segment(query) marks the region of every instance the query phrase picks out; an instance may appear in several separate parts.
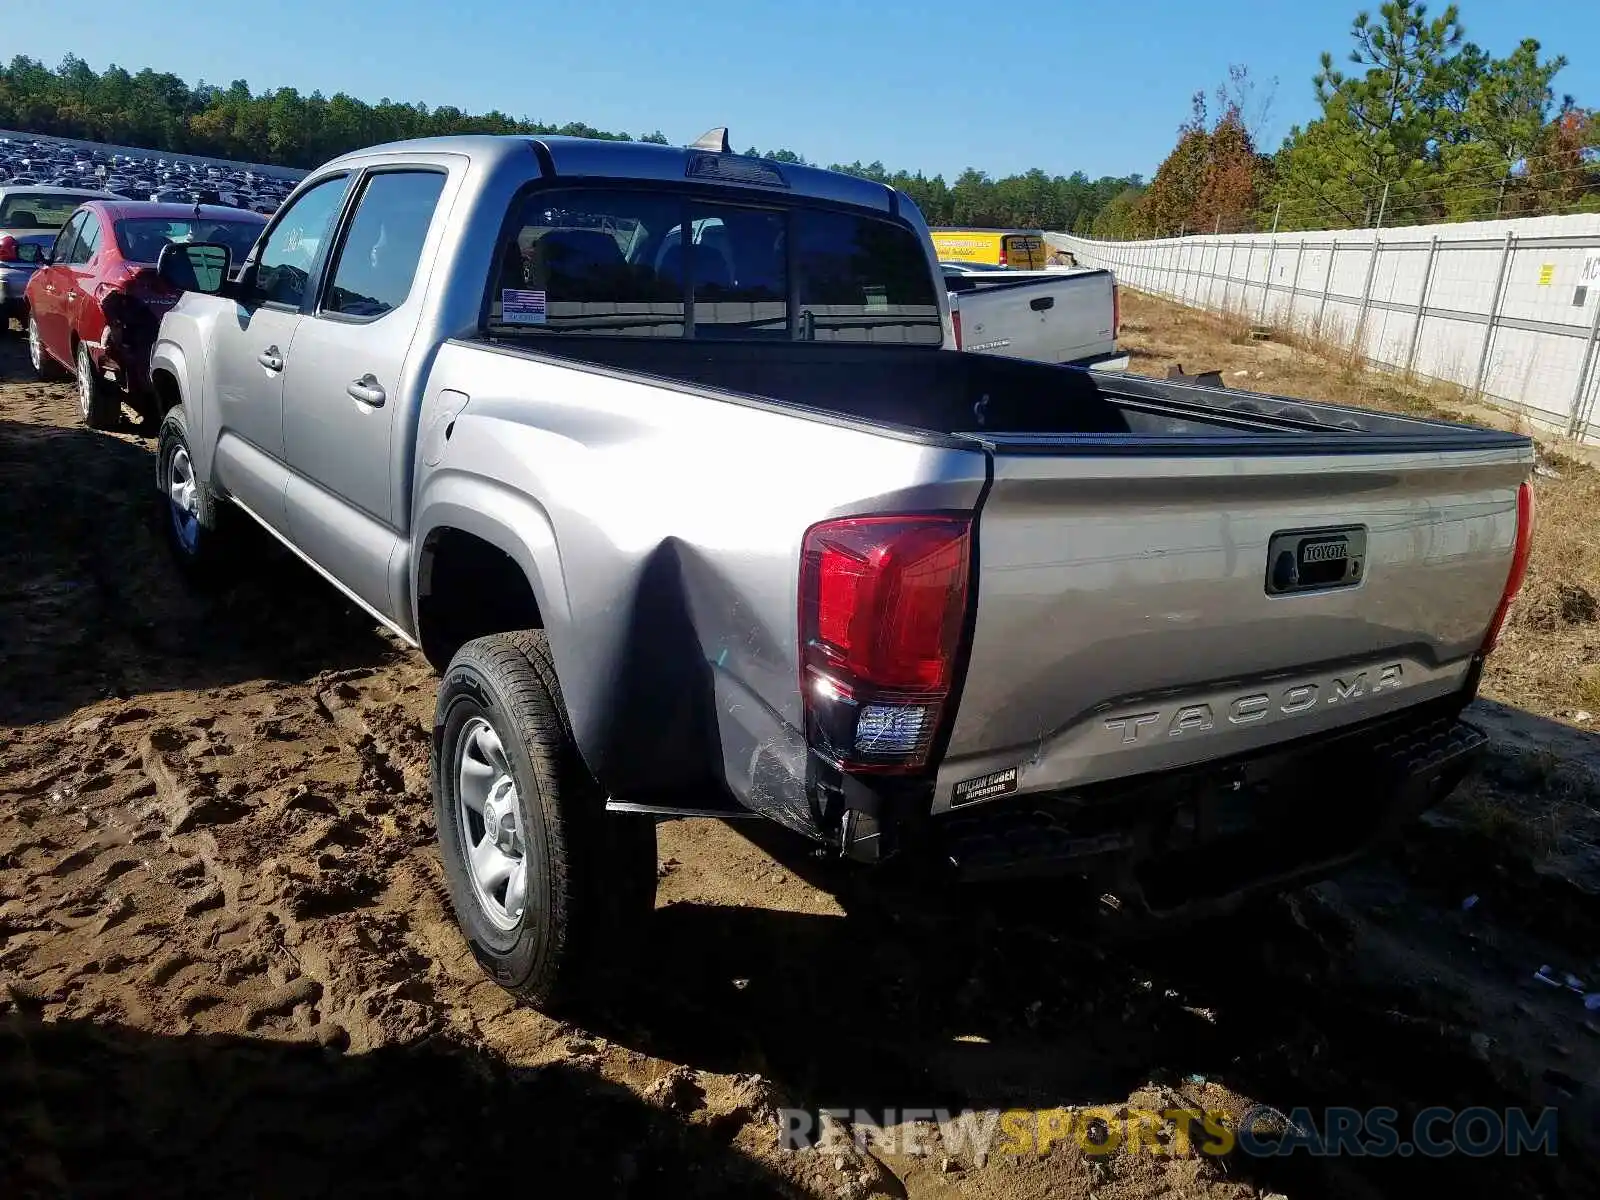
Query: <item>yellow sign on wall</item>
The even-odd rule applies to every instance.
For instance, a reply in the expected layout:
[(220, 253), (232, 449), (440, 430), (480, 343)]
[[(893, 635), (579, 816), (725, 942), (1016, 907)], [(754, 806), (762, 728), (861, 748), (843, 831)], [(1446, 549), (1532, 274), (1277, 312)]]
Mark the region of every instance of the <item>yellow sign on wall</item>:
[(1549, 263), (1541, 265), (1538, 281), (1538, 286), (1550, 286), (1553, 280), (1555, 265)]

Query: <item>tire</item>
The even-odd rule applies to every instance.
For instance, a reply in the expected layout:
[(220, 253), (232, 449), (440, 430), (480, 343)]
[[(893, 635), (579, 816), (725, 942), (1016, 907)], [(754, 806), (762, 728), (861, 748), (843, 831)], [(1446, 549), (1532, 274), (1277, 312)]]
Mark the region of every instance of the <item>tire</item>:
[(30, 311), (26, 325), (30, 363), (33, 374), (39, 380), (48, 381), (60, 378), (63, 373), (61, 369), (44, 349), (35, 317)]
[(542, 1010), (558, 1011), (586, 995), (641, 932), (654, 905), (656, 877), (655, 827), (651, 819), (605, 813), (603, 793), (576, 751), (543, 631), (496, 634), (469, 642), (453, 658), (440, 685), (435, 720), (431, 772), (436, 821), (447, 884), (459, 927), (486, 974)]
[(121, 399), (117, 392), (106, 383), (94, 367), (87, 345), (79, 343), (75, 352), (75, 368), (80, 414), (89, 428), (99, 430), (117, 429), (121, 422)]
[(187, 583), (199, 590), (209, 590), (223, 583), (231, 574), (230, 546), (223, 519), (225, 506), (195, 470), (183, 407), (172, 408), (162, 422), (157, 435), (157, 517), (163, 532), (163, 538)]

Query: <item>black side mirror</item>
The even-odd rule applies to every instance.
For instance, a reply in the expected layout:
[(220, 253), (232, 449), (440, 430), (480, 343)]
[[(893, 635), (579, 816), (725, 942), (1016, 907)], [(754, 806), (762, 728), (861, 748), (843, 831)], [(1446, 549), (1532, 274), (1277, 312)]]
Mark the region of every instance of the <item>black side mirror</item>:
[(214, 295), (223, 291), (229, 279), (230, 251), (228, 247), (219, 243), (190, 242), (166, 244), (161, 250), (157, 262), (157, 273), (162, 280), (176, 289)]

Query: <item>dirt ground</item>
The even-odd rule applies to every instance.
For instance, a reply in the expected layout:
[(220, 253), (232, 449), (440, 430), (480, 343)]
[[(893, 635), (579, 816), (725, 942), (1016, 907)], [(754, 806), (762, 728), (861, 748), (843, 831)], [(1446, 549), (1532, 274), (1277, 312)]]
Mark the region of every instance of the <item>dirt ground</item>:
[[(1331, 1196), (1600, 1194), (1600, 1019), (1575, 992), (1534, 979), (1542, 964), (1600, 991), (1600, 865), (1595, 856), (1595, 735), (1571, 722), (1485, 705), (1498, 750), (1481, 778), (1419, 824), (1390, 856), (1234, 919), (1155, 939), (1109, 936), (1051, 893), (880, 894), (779, 836), (697, 820), (660, 826), (660, 899), (648, 950), (612, 998), (566, 1024), (521, 1007), (481, 976), (454, 930), (434, 849), (425, 762), (434, 683), (424, 663), (267, 542), (238, 587), (210, 600), (181, 591), (154, 530), (151, 439), (84, 429), (67, 385), (27, 383), (20, 339), (0, 337), (0, 1197), (447, 1195), (495, 1185), (535, 1195), (1077, 1198)], [(1391, 1106), (1404, 1123), (1427, 1105), (1557, 1108), (1558, 1154), (1523, 1158), (1089, 1155), (1069, 1143), (1044, 1154), (978, 1156), (931, 1137), (927, 1154), (779, 1149), (776, 1107), (1003, 1109), (1126, 1104), (1216, 1110)], [(1228, 368), (1229, 343), (1164, 344), (1137, 296), (1125, 308), (1144, 370), (1182, 353), (1185, 365)]]

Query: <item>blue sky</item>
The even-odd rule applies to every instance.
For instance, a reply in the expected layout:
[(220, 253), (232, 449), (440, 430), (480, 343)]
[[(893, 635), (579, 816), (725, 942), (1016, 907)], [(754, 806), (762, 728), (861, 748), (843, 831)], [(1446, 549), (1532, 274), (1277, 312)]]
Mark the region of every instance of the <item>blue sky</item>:
[[(1268, 146), (1315, 113), (1311, 82), (1320, 50), (1344, 54), (1357, 4), (1351, 0), (1159, 0), (1068, 2), (1034, 8), (974, 0), (694, 0), (581, 0), (578, 4), (459, 0), (268, 0), (246, 6), (207, 0), (150, 0), (125, 12), (74, 19), (58, 0), (6, 0), (6, 54), (26, 53), (53, 66), (70, 50), (94, 65), (151, 66), (222, 86), (243, 77), (256, 89), (281, 86), (509, 113), (557, 123), (575, 120), (637, 136), (659, 128), (675, 143), (687, 142), (714, 124), (729, 124), (737, 148), (786, 146), (822, 162), (859, 160), (953, 175), (970, 164), (997, 176), (1037, 166), (1053, 173), (1150, 174), (1168, 150), (1195, 89), (1215, 90), (1231, 62), (1245, 62), (1259, 80), (1279, 79)], [(1572, 60), (1555, 83), (1583, 103), (1600, 106), (1600, 5), (1574, 0), (1541, 3), (1465, 0), (1461, 11), (1469, 39), (1500, 55), (1529, 35)]]

